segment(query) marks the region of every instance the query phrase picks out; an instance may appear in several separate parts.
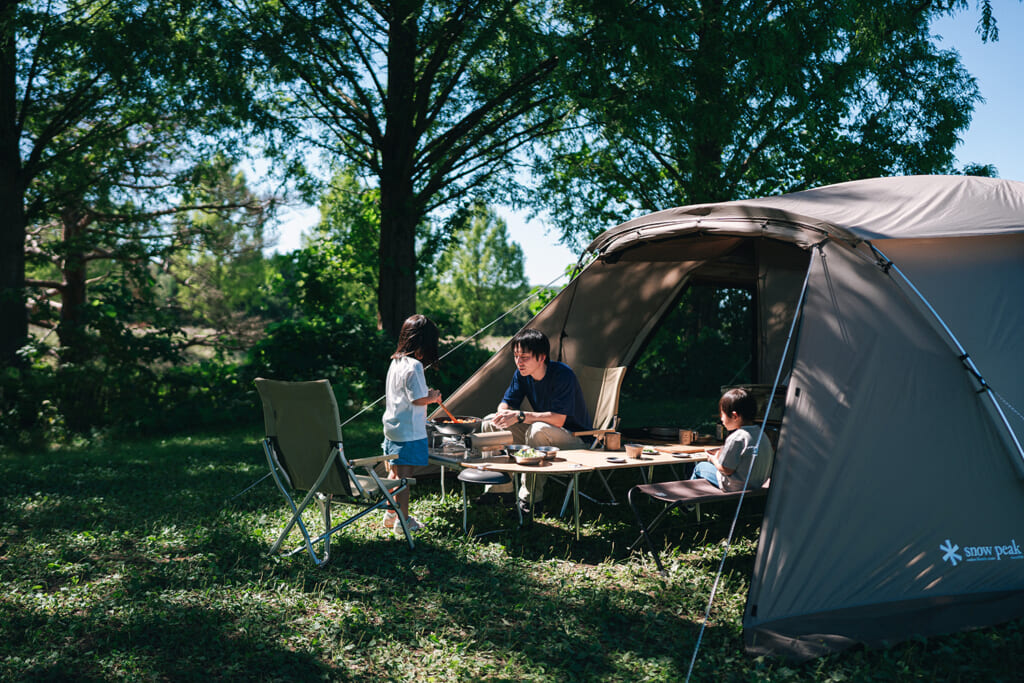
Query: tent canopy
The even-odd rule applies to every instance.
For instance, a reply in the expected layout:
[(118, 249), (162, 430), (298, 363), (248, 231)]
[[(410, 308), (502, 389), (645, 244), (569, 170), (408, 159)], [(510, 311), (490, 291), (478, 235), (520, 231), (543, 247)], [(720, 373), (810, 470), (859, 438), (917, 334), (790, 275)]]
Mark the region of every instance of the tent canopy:
[[(606, 231), (587, 247), (594, 260), (528, 324), (550, 336), (553, 357), (574, 366), (630, 366), (690, 282), (707, 281), (750, 287), (755, 293), (757, 355), (754, 381), (771, 384), (777, 374), (784, 378), (786, 404), (744, 622), (748, 650), (809, 658), (857, 643), (880, 644), (919, 634), (940, 633), (1024, 616), (1024, 462), (1013, 441), (1024, 441), (1024, 366), (1020, 361), (1024, 331), (1024, 183), (987, 178), (916, 176), (855, 181), (777, 197), (681, 207), (643, 216)], [(468, 414), (494, 409), (514, 369), (509, 351), (501, 349), (448, 400), (449, 407)], [(794, 319), (796, 334), (788, 354), (782, 353)], [(799, 294), (807, 278), (806, 300), (798, 310)]]

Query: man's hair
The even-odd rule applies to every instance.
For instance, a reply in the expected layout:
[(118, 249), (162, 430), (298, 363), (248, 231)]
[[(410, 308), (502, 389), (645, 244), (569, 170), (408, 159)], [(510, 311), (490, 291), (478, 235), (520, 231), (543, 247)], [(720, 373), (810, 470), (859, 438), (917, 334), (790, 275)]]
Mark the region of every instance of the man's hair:
[(547, 337), (539, 330), (532, 328), (526, 328), (521, 330), (513, 337), (511, 346), (514, 352), (517, 349), (530, 353), (536, 357), (544, 356), (546, 360), (550, 358), (550, 343)]
[(721, 398), (719, 402), (719, 409), (727, 415), (735, 412), (746, 422), (751, 422), (755, 420), (757, 413), (757, 400), (744, 389), (740, 388), (735, 388), (727, 391)]
[(425, 367), (435, 363), (438, 358), (439, 331), (434, 323), (426, 317), (420, 314), (414, 314), (405, 320), (400, 331), (396, 352), (390, 357), (393, 359), (405, 356), (415, 356), (419, 351), (421, 361)]

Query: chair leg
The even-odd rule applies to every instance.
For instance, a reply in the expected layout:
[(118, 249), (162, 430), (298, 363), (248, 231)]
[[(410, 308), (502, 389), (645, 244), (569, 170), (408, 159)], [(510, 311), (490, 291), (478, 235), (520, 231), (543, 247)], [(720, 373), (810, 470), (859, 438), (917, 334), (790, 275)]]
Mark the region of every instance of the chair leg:
[(324, 527), (326, 534), (324, 538), (323, 555), (322, 563), (326, 563), (330, 561), (331, 538), (332, 527), (331, 524), (331, 500), (332, 496), (328, 494), (322, 498), (318, 496), (318, 501), (323, 511), (324, 523)]
[(633, 512), (637, 525), (640, 530), (640, 537), (653, 557), (658, 568), (659, 572), (663, 577), (668, 575), (661, 562), (659, 555), (650, 538), (650, 532), (663, 515), (664, 511), (655, 518), (650, 526), (645, 525), (639, 511), (639, 502), (636, 498), (637, 489), (635, 487), (630, 489), (627, 496), (628, 502)]

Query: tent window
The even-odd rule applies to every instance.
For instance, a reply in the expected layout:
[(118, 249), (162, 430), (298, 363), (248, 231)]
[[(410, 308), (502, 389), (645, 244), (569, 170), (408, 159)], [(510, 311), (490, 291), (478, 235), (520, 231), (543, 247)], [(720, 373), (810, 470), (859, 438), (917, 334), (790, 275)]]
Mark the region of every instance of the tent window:
[(684, 290), (676, 307), (670, 311), (650, 339), (635, 365), (627, 375), (623, 388), (620, 412), (623, 429), (657, 426), (692, 428), (713, 435), (717, 421), (716, 407), (722, 385), (753, 382), (756, 375), (756, 324), (753, 288), (694, 283)]

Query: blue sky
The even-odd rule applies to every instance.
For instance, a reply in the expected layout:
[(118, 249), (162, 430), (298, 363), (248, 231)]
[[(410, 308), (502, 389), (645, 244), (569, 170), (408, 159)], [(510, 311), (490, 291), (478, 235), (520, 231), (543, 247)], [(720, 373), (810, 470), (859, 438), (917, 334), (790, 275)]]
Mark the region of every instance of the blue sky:
[[(959, 163), (995, 164), (1001, 178), (1024, 181), (1024, 133), (1021, 129), (1024, 90), (1020, 85), (1024, 68), (1024, 4), (1019, 0), (993, 2), (999, 30), (998, 42), (984, 44), (975, 29), (979, 15), (976, 5), (950, 19), (944, 19), (933, 26), (933, 33), (942, 37), (941, 45), (958, 51), (967, 70), (976, 78), (985, 101), (976, 107), (970, 128), (955, 151)], [(511, 239), (522, 246), (526, 259), (526, 277), (531, 284), (546, 284), (558, 276), (566, 266), (576, 261), (576, 255), (556, 243), (554, 233), (549, 234), (542, 221), (526, 221), (525, 214), (503, 209), (499, 212), (507, 222)], [(308, 209), (286, 217), (277, 251), (286, 252), (298, 247), (301, 233), (319, 217), (316, 209)]]

